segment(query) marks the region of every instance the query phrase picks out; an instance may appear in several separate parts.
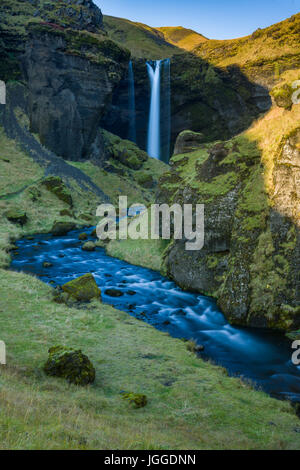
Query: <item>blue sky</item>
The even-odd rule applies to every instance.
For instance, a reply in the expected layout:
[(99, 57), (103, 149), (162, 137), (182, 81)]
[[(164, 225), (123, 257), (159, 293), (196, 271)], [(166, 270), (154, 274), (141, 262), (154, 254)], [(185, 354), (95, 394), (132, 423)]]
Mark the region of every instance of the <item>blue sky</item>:
[(258, 28), (262, 28), (283, 20), (300, 11), (300, 0), (176, 0), (93, 0), (102, 10), (103, 14), (126, 18), (131, 20), (145, 23), (151, 26), (182, 26), (193, 29), (210, 38), (225, 39), (240, 37), (250, 34)]

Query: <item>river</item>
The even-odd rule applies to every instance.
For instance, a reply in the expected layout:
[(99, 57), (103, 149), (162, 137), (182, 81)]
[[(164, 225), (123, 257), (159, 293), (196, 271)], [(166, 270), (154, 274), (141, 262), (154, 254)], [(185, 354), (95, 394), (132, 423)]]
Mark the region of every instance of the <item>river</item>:
[[(284, 335), (271, 331), (231, 326), (217, 307), (213, 299), (194, 293), (183, 291), (175, 283), (155, 272), (108, 256), (101, 247), (92, 252), (83, 251), (78, 236), (81, 231), (74, 231), (63, 237), (56, 238), (49, 234), (38, 235), (32, 240), (22, 239), (17, 242), (19, 255), (13, 256), (11, 269), (36, 275), (43, 281), (54, 286), (61, 285), (81, 275), (91, 272), (102, 291), (103, 302), (110, 305), (150, 324), (154, 327), (178, 338), (192, 339), (204, 347), (204, 351), (198, 355), (206, 360), (211, 360), (227, 369), (230, 375), (244, 377), (272, 396), (277, 398), (300, 402), (300, 367), (292, 364), (291, 359), (292, 354), (291, 343)], [(117, 298), (106, 295), (106, 288), (120, 290), (124, 294)], [(49, 268), (43, 268), (43, 262), (49, 262), (54, 265)], [(89, 235), (92, 229), (85, 230)]]

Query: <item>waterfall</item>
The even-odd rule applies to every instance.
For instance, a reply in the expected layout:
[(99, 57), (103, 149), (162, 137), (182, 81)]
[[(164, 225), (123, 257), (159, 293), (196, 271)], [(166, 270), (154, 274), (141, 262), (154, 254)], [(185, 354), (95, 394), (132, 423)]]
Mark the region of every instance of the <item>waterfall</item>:
[(128, 77), (128, 104), (129, 116), (129, 120), (128, 139), (136, 143), (136, 136), (137, 138), (136, 131), (136, 116), (135, 95), (135, 91), (134, 74), (132, 61), (129, 62)]
[(171, 59), (165, 59), (163, 63), (163, 97), (162, 102), (161, 125), (162, 130), (161, 134), (162, 148), (162, 152), (161, 159), (166, 163), (168, 163), (170, 158), (171, 132), (171, 76), (170, 71)]
[(160, 159), (160, 102), (160, 93), (161, 71), (161, 59), (156, 61), (147, 63), (147, 68), (150, 81), (151, 94), (149, 119), (147, 151), (150, 156), (157, 159)]

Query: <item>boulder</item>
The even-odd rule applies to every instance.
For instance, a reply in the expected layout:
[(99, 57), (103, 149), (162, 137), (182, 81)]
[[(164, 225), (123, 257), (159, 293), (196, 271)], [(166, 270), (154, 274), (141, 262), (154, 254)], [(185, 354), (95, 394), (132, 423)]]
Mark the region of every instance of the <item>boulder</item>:
[(70, 217), (70, 218), (74, 217), (74, 213), (69, 209), (64, 209), (59, 212), (60, 216), (65, 217)]
[(136, 408), (142, 408), (146, 406), (148, 402), (147, 396), (143, 394), (139, 394), (130, 392), (131, 393), (124, 393), (122, 398), (127, 401)]
[(43, 262), (43, 267), (45, 268), (49, 268), (53, 266), (54, 265), (50, 262)]
[(179, 134), (176, 140), (174, 152), (174, 155), (189, 153), (194, 151), (198, 149), (200, 146), (205, 140), (205, 136), (201, 133), (194, 132), (189, 130), (185, 130)]
[(136, 179), (140, 186), (141, 185), (143, 187), (151, 189), (154, 185), (154, 180), (151, 174), (146, 172), (141, 172), (137, 174)]
[(105, 292), (105, 294), (111, 297), (120, 297), (124, 295), (125, 294), (121, 291), (116, 289), (107, 289)]
[(82, 241), (87, 240), (88, 236), (85, 232), (84, 232), (80, 234), (78, 238), (78, 239)]
[(75, 229), (76, 226), (75, 223), (68, 221), (55, 221), (51, 230), (51, 233), (55, 236), (63, 236), (67, 234), (69, 232)]
[(95, 243), (90, 241), (88, 242), (87, 242), (82, 246), (82, 250), (90, 252), (95, 251), (96, 247)]
[(293, 92), (295, 91), (289, 84), (285, 84), (282, 86), (278, 86), (273, 89), (270, 94), (274, 99), (275, 102), (277, 106), (287, 109), (291, 109), (292, 105), (293, 105), (292, 98)]
[(49, 191), (56, 196), (56, 197), (70, 206), (74, 205), (73, 204), (72, 196), (61, 178), (57, 176), (50, 176), (46, 178), (45, 178), (42, 183), (47, 189)]
[(76, 350), (62, 346), (56, 346), (49, 349), (49, 356), (44, 368), (44, 372), (49, 376), (54, 376), (66, 379), (70, 383), (83, 386), (91, 384), (95, 381), (95, 370), (92, 363), (87, 356), (83, 354), (81, 350)]
[(126, 292), (128, 296), (129, 295), (132, 296), (136, 295), (136, 292), (132, 290), (130, 290)]
[(27, 220), (27, 216), (25, 212), (19, 209), (11, 209), (5, 213), (6, 218), (11, 222), (15, 224), (23, 225), (26, 224)]
[(72, 298), (78, 301), (89, 301), (95, 298), (101, 299), (101, 291), (98, 287), (94, 278), (90, 273), (83, 276), (77, 278), (67, 283), (62, 286), (62, 290), (66, 293)]

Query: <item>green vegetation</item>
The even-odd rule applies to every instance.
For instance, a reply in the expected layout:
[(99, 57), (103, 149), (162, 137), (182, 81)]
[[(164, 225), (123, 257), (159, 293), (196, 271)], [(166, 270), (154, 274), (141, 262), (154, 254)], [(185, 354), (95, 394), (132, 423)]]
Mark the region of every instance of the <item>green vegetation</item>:
[(70, 281), (62, 286), (62, 290), (71, 297), (78, 301), (89, 301), (95, 298), (99, 299), (101, 295), (101, 291), (97, 286), (96, 282), (92, 274), (89, 273)]
[(227, 67), (231, 65), (237, 65), (241, 67), (242, 71), (255, 80), (255, 76), (259, 75), (263, 77), (264, 81), (270, 80), (272, 81), (277, 80), (282, 72), (299, 66), (300, 38), (299, 34), (300, 17), (300, 13), (288, 19), (264, 29), (257, 30), (250, 36), (229, 40), (213, 40), (203, 41), (193, 52), (214, 65), (220, 67)]
[(134, 57), (139, 58), (145, 58), (154, 60), (159, 59), (168, 58), (174, 54), (180, 52), (180, 50), (165, 40), (163, 33), (156, 29), (140, 23), (135, 23), (125, 19), (108, 16), (104, 16), (104, 27), (111, 39), (126, 48), (130, 50)]
[(122, 398), (127, 401), (136, 408), (142, 408), (146, 406), (148, 401), (146, 395), (133, 393), (132, 392), (130, 393), (125, 393)]
[(53, 377), (58, 377), (66, 379), (71, 384), (85, 386), (94, 383), (95, 379), (95, 370), (92, 364), (86, 355), (84, 355), (80, 349), (76, 351), (71, 348), (69, 348), (62, 346), (57, 346), (49, 348), (49, 357), (43, 369), (46, 375)]
[(294, 92), (293, 88), (288, 84), (287, 83), (282, 86), (278, 86), (274, 88), (271, 92), (271, 97), (272, 95), (274, 99), (277, 105), (278, 106), (290, 110), (293, 104), (292, 100), (292, 96)]
[(124, 260), (132, 264), (148, 268), (157, 271), (161, 271), (163, 254), (169, 243), (169, 240), (151, 240), (153, 239), (145, 240), (134, 240), (128, 239), (126, 240), (112, 240), (106, 247), (106, 251), (108, 255)]
[(16, 193), (22, 190), (23, 188), (41, 180), (44, 172), (38, 165), (34, 163), (30, 157), (25, 154), (15, 142), (6, 136), (2, 127), (0, 127), (0, 140), (1, 144), (0, 157), (0, 198), (6, 197), (7, 198), (9, 194)]
[[(97, 301), (80, 308), (68, 308), (53, 302), (51, 288), (32, 276), (0, 270), (0, 310), (5, 313), (0, 318), (1, 339), (6, 342), (8, 366), (1, 368), (0, 384), (1, 388), (0, 449), (230, 449), (295, 449), (299, 447), (298, 435), (294, 430), (298, 425), (298, 419), (288, 403), (271, 399), (263, 393), (252, 390), (248, 384), (238, 379), (228, 377), (222, 369), (197, 358), (186, 350), (186, 344), (154, 329), (150, 326)], [(54, 343), (84, 351), (96, 369), (96, 379), (94, 385), (83, 388), (68, 384), (61, 379), (44, 375), (43, 366), (47, 359), (47, 351)], [(145, 408), (135, 409), (122, 400), (122, 391), (147, 395), (148, 403)]]
[(194, 50), (198, 45), (208, 40), (202, 35), (192, 30), (184, 28), (180, 26), (178, 27), (161, 27), (156, 29), (161, 32), (162, 32), (164, 37), (166, 41), (175, 46), (185, 50), (190, 51)]

